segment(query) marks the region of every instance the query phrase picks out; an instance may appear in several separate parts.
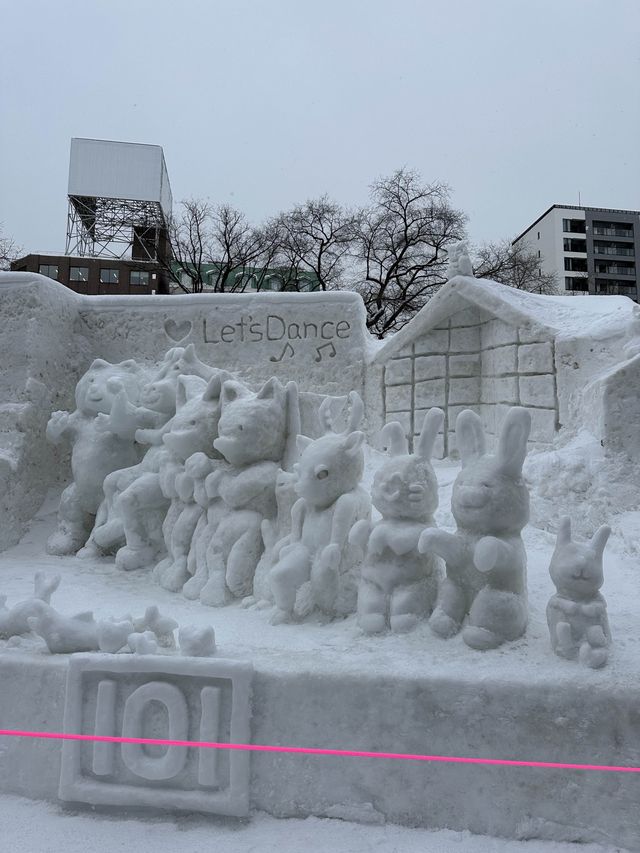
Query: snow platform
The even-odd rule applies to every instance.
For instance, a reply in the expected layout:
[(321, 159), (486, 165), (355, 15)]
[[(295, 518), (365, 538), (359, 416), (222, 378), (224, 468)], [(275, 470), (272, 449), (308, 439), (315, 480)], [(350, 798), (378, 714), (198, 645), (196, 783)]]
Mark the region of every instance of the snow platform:
[[(51, 602), (65, 614), (92, 608), (98, 618), (141, 612), (152, 602), (183, 624), (215, 626), (219, 658), (253, 664), (250, 738), (252, 743), (339, 749), (640, 767), (640, 639), (636, 630), (638, 609), (637, 558), (614, 531), (605, 567), (605, 588), (614, 642), (611, 664), (598, 673), (556, 658), (550, 650), (544, 610), (553, 588), (547, 572), (554, 537), (530, 527), (525, 536), (529, 556), (530, 624), (525, 638), (485, 654), (467, 648), (460, 637), (442, 642), (424, 624), (407, 636), (363, 637), (352, 617), (339, 623), (271, 626), (265, 612), (244, 610), (238, 605), (214, 610), (159, 589), (144, 571), (128, 574), (117, 571), (111, 560), (88, 561), (44, 556), (44, 542), (53, 525), (52, 513), (41, 513), (20, 544), (0, 555), (1, 592), (12, 603), (30, 596), (34, 571), (61, 572), (62, 584)], [(248, 792), (250, 807), (280, 817), (313, 815), (465, 831), (496, 836), (598, 842), (640, 851), (640, 773), (625, 773), (437, 763), (387, 759), (251, 753)], [(39, 640), (27, 638), (14, 647), (3, 642), (0, 657), (0, 728), (54, 732), (63, 730), (68, 656), (51, 656)], [(0, 739), (0, 791), (53, 801), (58, 798), (62, 748), (60, 741), (4, 738)]]

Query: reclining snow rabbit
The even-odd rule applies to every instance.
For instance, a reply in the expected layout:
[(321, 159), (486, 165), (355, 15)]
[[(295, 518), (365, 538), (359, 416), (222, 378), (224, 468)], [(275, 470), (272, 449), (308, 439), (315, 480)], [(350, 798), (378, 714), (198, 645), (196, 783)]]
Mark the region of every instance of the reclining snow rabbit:
[(529, 495), (522, 474), (531, 422), (529, 413), (524, 408), (512, 407), (506, 415), (498, 440), (495, 454), (486, 454), (485, 438), (480, 417), (470, 410), (461, 411), (456, 422), (456, 441), (462, 462), (462, 469), (453, 485), (452, 510), (458, 530), (455, 534), (429, 528), (420, 536), (419, 551), (436, 553), (446, 561), (446, 577), (441, 586), (436, 607), (430, 619), (430, 627), (441, 637), (450, 637), (459, 632), (466, 614), (469, 618), (463, 632), (463, 639), (469, 646), (483, 650), (496, 647), (505, 641), (517, 639), (525, 632), (527, 620), (526, 577), (526, 554), (520, 533), (529, 518)]

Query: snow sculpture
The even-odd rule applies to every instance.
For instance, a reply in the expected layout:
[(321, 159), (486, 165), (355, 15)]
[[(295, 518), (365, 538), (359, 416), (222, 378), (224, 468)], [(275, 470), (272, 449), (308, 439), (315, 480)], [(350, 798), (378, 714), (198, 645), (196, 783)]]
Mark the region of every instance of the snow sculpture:
[[(53, 413), (47, 426), (46, 435), (49, 441), (56, 444), (66, 439), (72, 443), (72, 482), (63, 492), (60, 500), (58, 528), (48, 540), (47, 549), (49, 553), (60, 555), (75, 553), (85, 544), (93, 527), (94, 519), (103, 498), (103, 483), (106, 476), (116, 469), (131, 466), (139, 461), (139, 451), (128, 428), (129, 422), (128, 402), (137, 402), (140, 393), (141, 369), (132, 359), (113, 365), (97, 358), (76, 386), (76, 409), (73, 413), (58, 411)], [(110, 428), (106, 429), (99, 415), (111, 415)]]
[(213, 444), (220, 412), (220, 384), (230, 375), (223, 371), (217, 371), (208, 383), (196, 376), (179, 376), (176, 394), (176, 414), (162, 429), (154, 431), (138, 431), (137, 437), (152, 444), (153, 454), (147, 453), (139, 475), (119, 496), (118, 503), (127, 544), (116, 553), (116, 566), (126, 570), (153, 566), (165, 549), (165, 542), (170, 543), (172, 529), (182, 509), (175, 486), (177, 476), (183, 473), (186, 459), (193, 454), (201, 451), (210, 456), (214, 455)]
[(605, 525), (601, 526), (588, 544), (573, 542), (571, 538), (571, 522), (568, 516), (561, 520), (554, 552), (551, 561), (549, 571), (557, 591), (551, 598), (547, 607), (547, 619), (553, 651), (559, 656), (569, 659), (578, 659), (591, 668), (600, 668), (606, 664), (611, 637), (608, 621), (606, 600), (599, 591), (603, 583), (603, 554), (611, 529)]
[(448, 252), (447, 281), (458, 275), (470, 277), (474, 275), (466, 241), (461, 241), (449, 247)]
[(440, 570), (439, 560), (431, 553), (418, 553), (418, 540), (425, 527), (435, 527), (433, 515), (438, 505), (438, 484), (430, 459), (435, 441), (444, 421), (444, 411), (433, 407), (425, 416), (415, 452), (410, 454), (402, 425), (397, 422), (387, 423), (381, 434), (391, 456), (375, 474), (372, 493), (374, 505), (383, 518), (372, 526), (365, 520), (359, 521), (351, 531), (350, 540), (366, 550), (358, 592), (358, 623), (365, 633), (377, 633), (390, 626), (392, 631), (404, 632), (412, 629), (421, 618), (431, 614), (436, 600)]
[[(175, 487), (174, 512), (180, 511), (172, 525), (167, 524), (165, 532), (169, 537), (167, 544), (167, 557), (157, 565), (154, 573), (163, 587), (172, 591), (180, 591), (190, 576), (188, 569), (188, 560), (197, 526), (202, 516), (206, 517), (206, 504), (203, 498), (205, 478), (214, 471), (215, 462), (202, 452), (193, 453), (185, 462), (183, 470), (175, 476)], [(201, 500), (196, 500), (197, 495)]]
[(363, 433), (354, 428), (360, 424), (363, 413), (362, 401), (354, 391), (349, 395), (351, 410), (346, 430), (342, 433), (333, 432), (329, 397), (320, 406), (320, 414), (327, 428), (327, 434), (315, 440), (299, 435), (297, 441), (302, 456), (295, 467), (297, 500), (292, 509), (292, 533), (275, 548), (277, 561), (270, 572), (269, 579), (276, 605), (272, 620), (275, 624), (291, 620), (295, 616), (302, 618), (317, 608), (326, 620), (355, 610), (357, 590), (357, 548), (349, 543), (349, 534), (355, 523), (369, 518), (371, 509), (369, 497), (360, 485), (364, 468)]
[(143, 633), (150, 630), (154, 635), (159, 646), (163, 648), (170, 649), (175, 648), (175, 629), (178, 628), (178, 624), (172, 617), (160, 615), (159, 609), (156, 605), (152, 605), (146, 608), (143, 618), (132, 619), (133, 627), (137, 633)]
[(158, 458), (163, 452), (162, 435), (176, 411), (178, 377), (193, 375), (208, 381), (217, 371), (197, 359), (194, 346), (190, 344), (187, 348), (176, 347), (168, 351), (152, 379), (141, 390), (141, 408), (129, 404), (127, 415), (136, 429), (135, 438), (146, 452), (142, 461), (134, 466), (114, 471), (106, 477), (103, 485), (104, 497), (98, 510), (94, 527), (87, 545), (77, 556), (95, 556), (102, 553), (109, 553), (124, 545), (126, 541), (123, 519), (119, 499), (123, 491), (148, 472), (157, 472)]
[(131, 653), (144, 655), (157, 654), (159, 650), (156, 637), (152, 631), (146, 631), (144, 632), (132, 632), (127, 638), (127, 643)]
[(34, 575), (34, 596), (15, 605), (10, 609), (6, 607), (6, 596), (0, 596), (0, 638), (4, 639), (29, 633), (30, 627), (28, 620), (42, 615), (49, 607), (52, 593), (56, 590), (60, 582), (60, 575), (57, 574), (49, 578), (44, 573), (40, 571)]
[(520, 532), (529, 519), (529, 495), (522, 474), (531, 422), (529, 412), (519, 407), (512, 407), (506, 415), (494, 455), (485, 452), (485, 438), (480, 417), (470, 410), (461, 411), (456, 422), (456, 442), (462, 461), (462, 469), (455, 481), (452, 496), (452, 510), (458, 530), (455, 534), (429, 528), (421, 534), (418, 547), (421, 553), (436, 553), (446, 561), (446, 576), (440, 588), (436, 607), (430, 619), (430, 626), (440, 637), (451, 637), (459, 631), (466, 613), (469, 617), (462, 638), (471, 647), (482, 650), (497, 647), (505, 641), (516, 639), (524, 633), (527, 621), (526, 586), (526, 555)]
[(78, 652), (103, 650), (112, 653), (118, 651), (127, 641), (127, 635), (133, 631), (133, 624), (127, 621), (116, 623), (111, 621), (97, 622), (90, 610), (70, 617), (64, 616), (49, 606), (45, 611), (34, 617), (27, 619), (30, 629), (44, 639), (49, 651), (54, 654), (65, 654)]
[(282, 546), (290, 542), (292, 508), (297, 499), (295, 488), (296, 473), (279, 469), (276, 479), (275, 491), (277, 514), (275, 519), (264, 519), (261, 526), (261, 531), (264, 549), (255, 571), (253, 589), (253, 595), (246, 598), (243, 602), (243, 606), (261, 609), (273, 604), (273, 596), (269, 580), (269, 574), (276, 561), (276, 553)]
[(213, 627), (209, 626), (202, 628), (194, 626), (184, 626), (179, 629), (178, 635), (180, 652), (183, 656), (200, 657), (208, 657), (213, 656), (216, 650), (215, 637), (215, 633)]
[(286, 387), (273, 377), (255, 394), (234, 380), (225, 382), (222, 389), (222, 413), (214, 446), (229, 463), (207, 482), (212, 501), (218, 498), (222, 501), (221, 517), (207, 547), (206, 558), (207, 579), (200, 592), (200, 600), (207, 605), (223, 606), (231, 596), (244, 597), (251, 593), (254, 574), (263, 549), (261, 527), (263, 520), (276, 516), (275, 485), (278, 471), (291, 456), (293, 442), (299, 430), (300, 421), (297, 385), (290, 381)]

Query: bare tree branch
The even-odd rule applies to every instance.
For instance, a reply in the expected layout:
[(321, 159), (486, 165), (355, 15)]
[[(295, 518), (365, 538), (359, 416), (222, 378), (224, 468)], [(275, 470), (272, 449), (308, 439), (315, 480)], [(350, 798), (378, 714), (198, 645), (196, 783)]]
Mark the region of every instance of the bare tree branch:
[(518, 289), (545, 295), (552, 295), (558, 293), (556, 273), (546, 273), (542, 270), (541, 261), (535, 252), (521, 245), (513, 245), (509, 239), (493, 243), (486, 243), (477, 248), (474, 253), (474, 275), (479, 278), (488, 278)]

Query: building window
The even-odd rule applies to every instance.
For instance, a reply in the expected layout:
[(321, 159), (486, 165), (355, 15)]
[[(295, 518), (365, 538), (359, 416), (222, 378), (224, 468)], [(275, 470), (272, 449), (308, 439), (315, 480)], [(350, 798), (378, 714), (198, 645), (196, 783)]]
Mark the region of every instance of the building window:
[(636, 281), (626, 281), (614, 279), (609, 280), (596, 278), (595, 283), (597, 293), (611, 294), (631, 296), (635, 296), (636, 290)]
[(149, 271), (133, 270), (130, 273), (130, 284), (137, 286), (149, 286)]
[(633, 244), (622, 243), (613, 241), (608, 241), (594, 240), (594, 250), (595, 254), (626, 256), (632, 257), (635, 256), (635, 252)]
[(604, 221), (593, 221), (593, 231), (595, 235), (602, 236), (616, 236), (629, 238), (633, 238), (633, 223), (608, 222)]
[(69, 275), (69, 280), (72, 282), (88, 282), (89, 276), (89, 267), (70, 266)]
[(595, 266), (596, 272), (602, 274), (635, 276), (635, 265), (633, 262), (617, 261), (596, 261)]
[(582, 239), (568, 238), (563, 238), (563, 248), (565, 252), (573, 252), (586, 253), (586, 240)]
[(40, 264), (39, 267), (39, 274), (49, 277), (55, 280), (58, 280), (58, 266), (54, 265)]
[(102, 268), (100, 271), (100, 284), (119, 284), (119, 270), (115, 269)]
[(588, 277), (575, 276), (577, 277), (565, 277), (565, 289), (574, 292), (588, 292)]
[(570, 233), (585, 233), (585, 227), (586, 225), (585, 220), (573, 219), (563, 219), (563, 231)]
[(564, 268), (566, 271), (570, 271), (587, 272), (587, 262), (586, 258), (575, 258), (571, 257), (564, 259)]

